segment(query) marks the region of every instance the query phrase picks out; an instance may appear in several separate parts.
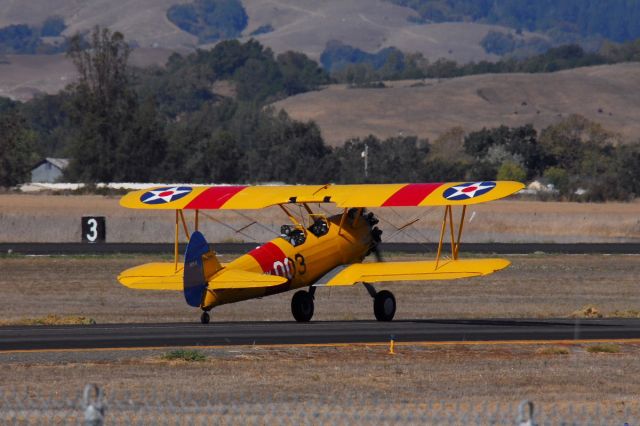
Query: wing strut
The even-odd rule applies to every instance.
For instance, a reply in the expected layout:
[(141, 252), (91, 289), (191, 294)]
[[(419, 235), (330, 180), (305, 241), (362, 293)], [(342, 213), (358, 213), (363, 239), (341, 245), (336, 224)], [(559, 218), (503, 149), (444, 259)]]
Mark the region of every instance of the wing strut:
[(179, 235), (179, 211), (180, 210), (176, 209), (175, 214), (175, 229), (174, 250), (174, 272), (177, 272), (178, 266), (179, 249), (178, 245)]
[(436, 259), (436, 269), (438, 268), (444, 241), (445, 230), (447, 226), (447, 222), (449, 222), (450, 234), (451, 254), (454, 260), (458, 260), (459, 250), (463, 228), (467, 205), (462, 205), (462, 210), (460, 218), (460, 222), (458, 227), (457, 238), (455, 236), (455, 226), (453, 222), (453, 210), (451, 205), (447, 205), (445, 209), (441, 229)]

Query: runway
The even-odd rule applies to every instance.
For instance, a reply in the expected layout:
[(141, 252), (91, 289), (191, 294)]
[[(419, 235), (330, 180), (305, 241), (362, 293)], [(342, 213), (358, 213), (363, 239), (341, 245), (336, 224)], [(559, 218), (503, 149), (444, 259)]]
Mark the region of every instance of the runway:
[(285, 345), (363, 343), (387, 342), (391, 339), (399, 343), (408, 342), (462, 342), (531, 341), (640, 339), (640, 319), (614, 319), (580, 320), (554, 319), (547, 320), (525, 319), (474, 319), (466, 320), (444, 319), (397, 321), (385, 323), (372, 321), (326, 322), (297, 323), (293, 322), (245, 322), (200, 324), (193, 323), (139, 324), (115, 324), (80, 326), (16, 326), (0, 327), (0, 351), (83, 349), (112, 348), (110, 349), (179, 346)]

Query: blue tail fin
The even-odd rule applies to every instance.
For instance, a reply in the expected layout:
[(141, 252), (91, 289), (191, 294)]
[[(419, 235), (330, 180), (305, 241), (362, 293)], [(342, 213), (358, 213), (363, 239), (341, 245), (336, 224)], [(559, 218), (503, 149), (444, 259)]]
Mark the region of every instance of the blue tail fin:
[(203, 234), (196, 230), (191, 236), (185, 252), (185, 257), (183, 281), (183, 288), (186, 301), (190, 306), (199, 307), (202, 303), (207, 287), (207, 281), (205, 276), (203, 256), (210, 252), (210, 248)]

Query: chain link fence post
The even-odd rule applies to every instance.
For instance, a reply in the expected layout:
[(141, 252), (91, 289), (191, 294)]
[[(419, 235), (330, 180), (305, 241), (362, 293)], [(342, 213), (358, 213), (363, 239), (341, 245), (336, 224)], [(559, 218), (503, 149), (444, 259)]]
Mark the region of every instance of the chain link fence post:
[(532, 401), (527, 400), (523, 400), (518, 407), (518, 416), (516, 422), (516, 426), (535, 426), (534, 413), (534, 405)]
[(103, 392), (96, 384), (87, 384), (84, 389), (82, 406), (84, 411), (84, 426), (102, 426), (104, 423), (104, 419), (105, 405), (103, 401)]

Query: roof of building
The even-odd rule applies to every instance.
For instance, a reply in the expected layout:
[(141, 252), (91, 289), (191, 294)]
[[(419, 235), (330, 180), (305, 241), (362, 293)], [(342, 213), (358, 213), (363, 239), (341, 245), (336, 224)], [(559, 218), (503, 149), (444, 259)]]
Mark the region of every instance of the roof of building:
[(64, 170), (68, 165), (70, 160), (65, 158), (58, 158), (46, 157), (46, 158), (40, 161), (36, 164), (34, 165), (34, 169), (47, 162), (51, 164), (57, 168), (61, 170)]

